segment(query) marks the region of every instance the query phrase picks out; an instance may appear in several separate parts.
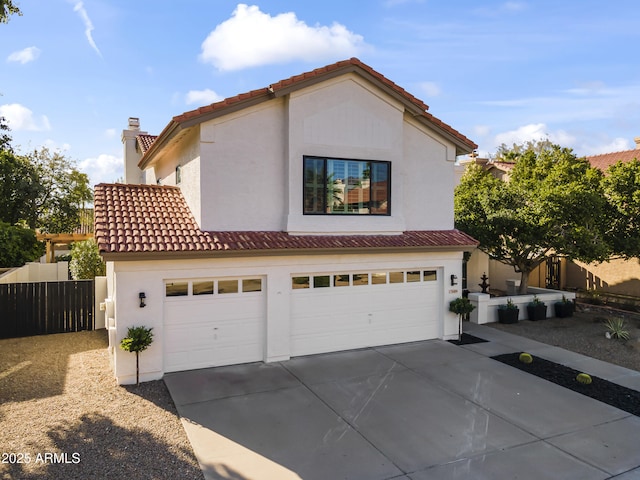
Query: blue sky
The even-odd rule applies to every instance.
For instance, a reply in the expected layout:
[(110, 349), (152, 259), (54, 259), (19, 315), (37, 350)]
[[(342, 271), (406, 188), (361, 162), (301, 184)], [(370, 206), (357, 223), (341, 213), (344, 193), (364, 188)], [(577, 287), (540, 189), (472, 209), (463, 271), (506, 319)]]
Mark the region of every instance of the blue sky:
[(498, 145), (545, 137), (575, 150), (580, 156), (635, 148), (633, 138), (640, 135), (640, 4), (635, 0), (494, 1), (470, 0), (265, 1), (185, 0), (178, 2), (158, 0), (16, 0), (23, 14), (0, 27), (0, 114), (8, 119), (15, 145), (23, 152), (43, 145), (61, 150), (91, 176), (92, 183), (113, 181), (122, 175), (122, 147), (120, 136), (129, 116), (140, 117), (142, 131), (157, 135), (175, 115), (354, 55), (428, 104), (431, 113), (477, 142), (481, 154), (493, 153)]

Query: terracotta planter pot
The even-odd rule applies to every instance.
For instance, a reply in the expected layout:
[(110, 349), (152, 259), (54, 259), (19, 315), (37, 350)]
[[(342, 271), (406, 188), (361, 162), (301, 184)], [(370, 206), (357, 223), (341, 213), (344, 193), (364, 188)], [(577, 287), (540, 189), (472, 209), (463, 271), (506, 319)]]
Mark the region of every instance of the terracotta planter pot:
[(545, 304), (537, 304), (535, 305), (527, 305), (527, 311), (528, 319), (532, 321), (544, 320), (546, 317), (547, 308)]
[(519, 309), (498, 309), (498, 319), (499, 323), (510, 324), (518, 322)]

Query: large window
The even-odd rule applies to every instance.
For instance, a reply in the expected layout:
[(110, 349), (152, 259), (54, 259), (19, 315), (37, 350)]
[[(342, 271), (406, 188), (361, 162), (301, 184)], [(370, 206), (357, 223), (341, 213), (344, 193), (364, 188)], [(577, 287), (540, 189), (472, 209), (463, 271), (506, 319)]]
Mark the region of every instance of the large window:
[(304, 156), (304, 177), (303, 210), (304, 214), (353, 214), (390, 215), (390, 162), (339, 159)]

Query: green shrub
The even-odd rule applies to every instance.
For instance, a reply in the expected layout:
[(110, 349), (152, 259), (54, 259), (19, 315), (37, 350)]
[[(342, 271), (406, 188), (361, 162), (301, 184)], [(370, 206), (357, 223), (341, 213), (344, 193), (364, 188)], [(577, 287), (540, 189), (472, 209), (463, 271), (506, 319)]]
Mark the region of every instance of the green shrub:
[(43, 243), (38, 241), (34, 231), (24, 226), (18, 225), (11, 225), (4, 222), (0, 222), (0, 267), (18, 267), (22, 266), (26, 263), (36, 260), (44, 254), (45, 248)]
[(147, 349), (151, 345), (153, 338), (152, 328), (147, 328), (143, 326), (138, 327), (132, 327), (128, 328), (127, 337), (123, 338), (120, 345), (123, 350), (136, 353), (136, 385), (139, 385), (139, 353)]
[(531, 354), (524, 352), (519, 355), (519, 361), (526, 364), (529, 364), (533, 362), (533, 358)]
[(592, 379), (590, 375), (585, 373), (580, 373), (576, 376), (576, 380), (580, 383), (583, 384), (588, 385), (592, 383)]
[(95, 240), (91, 239), (81, 242), (77, 242), (72, 245), (71, 256), (71, 260), (69, 265), (69, 269), (74, 280), (87, 279), (92, 279), (96, 276), (105, 275), (106, 268), (104, 262), (100, 256), (98, 247)]

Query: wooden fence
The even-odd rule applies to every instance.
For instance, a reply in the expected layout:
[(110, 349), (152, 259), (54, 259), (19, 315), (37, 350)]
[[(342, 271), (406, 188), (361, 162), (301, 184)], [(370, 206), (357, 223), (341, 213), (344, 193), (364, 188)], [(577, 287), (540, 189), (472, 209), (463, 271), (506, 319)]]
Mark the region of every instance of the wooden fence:
[(94, 303), (95, 289), (93, 280), (75, 281), (22, 283), (0, 284), (0, 338), (9, 338), (58, 333), (76, 332), (83, 330), (94, 330)]

